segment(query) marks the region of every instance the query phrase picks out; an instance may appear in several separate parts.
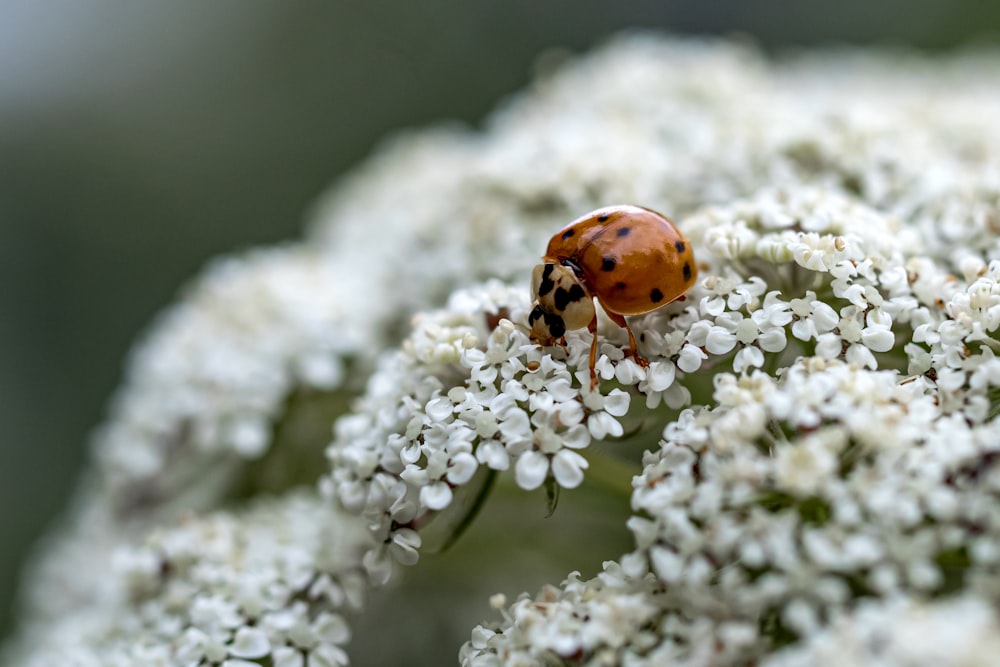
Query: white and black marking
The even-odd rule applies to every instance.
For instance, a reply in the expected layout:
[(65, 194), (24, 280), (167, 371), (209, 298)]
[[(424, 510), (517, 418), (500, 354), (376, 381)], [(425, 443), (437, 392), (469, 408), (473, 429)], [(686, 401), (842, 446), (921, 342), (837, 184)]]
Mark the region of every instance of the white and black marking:
[(554, 269), (554, 264), (546, 264), (543, 271), (541, 283), (539, 284), (537, 296), (544, 296), (551, 292), (556, 283), (552, 280), (551, 275)]
[(586, 294), (580, 284), (573, 284), (569, 290), (562, 287), (557, 288), (554, 295), (554, 305), (558, 311), (563, 311), (572, 303), (574, 303), (586, 297)]
[(543, 321), (547, 330), (549, 335), (554, 338), (560, 338), (564, 335), (566, 330), (564, 321), (561, 317), (555, 314), (544, 311), (540, 305), (536, 305), (529, 315), (528, 321), (531, 328), (535, 330), (535, 325), (539, 320)]

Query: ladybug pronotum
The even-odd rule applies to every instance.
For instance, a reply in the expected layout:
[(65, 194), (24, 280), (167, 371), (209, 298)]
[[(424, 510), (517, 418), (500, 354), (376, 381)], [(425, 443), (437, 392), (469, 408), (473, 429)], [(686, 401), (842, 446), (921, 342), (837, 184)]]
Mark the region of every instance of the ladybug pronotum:
[(573, 221), (552, 237), (542, 261), (532, 272), (531, 289), (533, 302), (528, 321), (532, 340), (544, 346), (564, 343), (565, 331), (587, 327), (593, 336), (589, 360), (591, 389), (596, 387), (597, 317), (594, 301), (595, 296), (611, 320), (627, 331), (630, 346), (626, 353), (644, 368), (649, 364), (638, 352), (635, 337), (624, 317), (653, 311), (679, 298), (695, 283), (697, 270), (690, 243), (668, 218), (652, 210), (629, 205), (600, 208)]

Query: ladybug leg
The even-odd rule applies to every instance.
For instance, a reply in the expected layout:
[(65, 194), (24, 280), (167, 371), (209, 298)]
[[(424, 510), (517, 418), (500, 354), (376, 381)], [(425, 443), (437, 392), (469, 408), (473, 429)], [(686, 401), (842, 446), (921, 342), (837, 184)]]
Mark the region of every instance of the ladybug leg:
[(598, 383), (595, 368), (598, 342), (597, 327), (597, 317), (595, 316), (588, 326), (588, 330), (592, 333), (592, 342), (589, 357), (589, 366), (591, 383), (590, 387), (592, 391), (597, 387)]
[(626, 357), (631, 356), (636, 362), (640, 366), (644, 368), (648, 368), (649, 364), (647, 360), (639, 354), (635, 337), (624, 316), (619, 314), (606, 311), (610, 319), (617, 324), (625, 329), (628, 335), (630, 346), (626, 353)]

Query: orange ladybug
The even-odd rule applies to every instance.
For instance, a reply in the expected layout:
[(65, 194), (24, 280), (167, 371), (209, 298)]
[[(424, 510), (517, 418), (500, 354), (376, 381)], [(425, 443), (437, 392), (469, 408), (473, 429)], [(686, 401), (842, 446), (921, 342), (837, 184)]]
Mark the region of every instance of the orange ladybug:
[(544, 346), (564, 343), (565, 331), (586, 327), (594, 336), (590, 352), (591, 390), (597, 386), (595, 367), (597, 348), (595, 296), (611, 320), (627, 330), (630, 346), (627, 354), (645, 368), (649, 364), (638, 352), (635, 337), (624, 316), (647, 313), (678, 299), (695, 283), (697, 271), (691, 245), (670, 219), (652, 210), (630, 205), (601, 207), (575, 220), (551, 237), (542, 262), (532, 271), (531, 288), (533, 303), (528, 320), (532, 340)]

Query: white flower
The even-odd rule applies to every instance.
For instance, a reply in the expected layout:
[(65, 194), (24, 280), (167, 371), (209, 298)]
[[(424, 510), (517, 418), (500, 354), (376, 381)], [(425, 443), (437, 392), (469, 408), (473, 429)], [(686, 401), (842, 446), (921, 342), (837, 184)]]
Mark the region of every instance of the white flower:
[[(230, 665), (257, 665), (262, 660), (282, 664), (347, 664), (341, 646), (351, 637), (343, 615), (359, 612), (365, 599), (354, 592), (368, 586), (361, 565), (362, 555), (372, 547), (367, 532), (354, 518), (334, 510), (317, 495), (292, 494), (279, 501), (262, 502), (240, 514), (219, 513), (162, 528), (116, 560), (117, 593), (81, 614), (40, 629), (42, 643), (35, 657), (39, 664), (71, 664), (89, 654), (106, 656), (94, 664), (170, 664), (167, 655), (188, 665), (206, 661)], [(156, 562), (155, 586), (135, 571), (146, 572), (150, 561)], [(287, 647), (297, 647), (293, 655)]]
[(342, 382), (342, 357), (362, 353), (363, 326), (342, 298), (337, 274), (314, 249), (302, 245), (255, 251), (214, 262), (182, 301), (164, 313), (152, 335), (132, 354), (125, 387), (118, 393), (109, 421), (96, 433), (95, 446), (105, 486), (120, 498), (145, 497), (154, 504), (205, 491), (190, 485), (201, 467), (222, 457), (234, 460), (261, 458), (270, 444), (270, 428), (283, 403), (295, 389), (331, 390)]
[(857, 611), (836, 620), (829, 628), (819, 632), (801, 645), (778, 653), (762, 663), (768, 667), (824, 666), (851, 667), (878, 664), (903, 666), (919, 664), (985, 666), (994, 664), (1000, 645), (1000, 623), (993, 605), (972, 595), (965, 595), (953, 601), (931, 603), (905, 598), (863, 603)]

